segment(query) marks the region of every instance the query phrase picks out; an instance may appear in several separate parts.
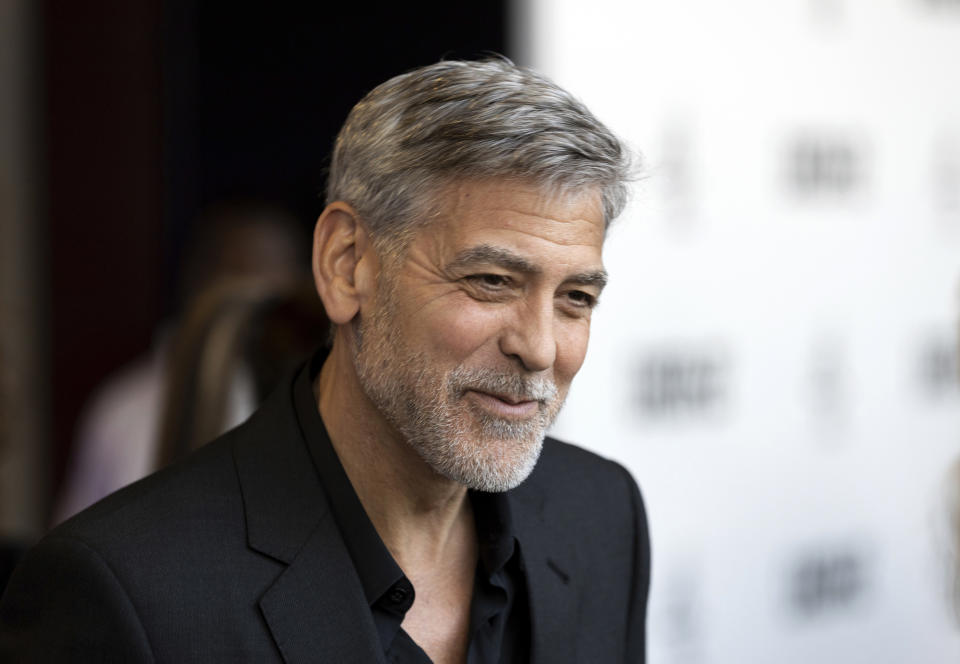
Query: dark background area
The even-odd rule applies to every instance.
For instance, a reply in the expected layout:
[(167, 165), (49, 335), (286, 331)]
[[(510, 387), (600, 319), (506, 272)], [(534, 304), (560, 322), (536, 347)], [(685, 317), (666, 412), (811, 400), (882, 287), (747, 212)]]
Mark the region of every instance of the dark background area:
[(197, 214), (214, 201), (241, 196), (283, 205), (302, 221), (305, 239), (321, 209), (328, 155), (335, 135), (351, 106), (368, 90), (394, 74), (444, 58), (474, 58), (492, 51), (506, 54), (507, 1), (392, 3), (248, 3), (190, 0), (93, 0), (77, 3), (45, 1), (40, 14), (40, 206), (46, 226), (49, 300), (52, 419), (51, 490), (60, 487), (81, 409), (97, 385), (126, 362), (148, 350), (158, 325), (176, 309), (176, 271)]

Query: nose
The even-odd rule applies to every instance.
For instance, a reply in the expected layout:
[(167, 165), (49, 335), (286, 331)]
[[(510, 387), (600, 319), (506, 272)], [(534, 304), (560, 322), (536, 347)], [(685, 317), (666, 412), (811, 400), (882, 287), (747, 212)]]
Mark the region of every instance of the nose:
[(529, 372), (539, 372), (551, 368), (556, 360), (557, 346), (555, 331), (555, 318), (552, 297), (545, 302), (539, 303), (528, 302), (518, 303), (516, 309), (512, 314), (512, 318), (505, 327), (500, 339), (500, 350), (506, 355), (517, 360)]

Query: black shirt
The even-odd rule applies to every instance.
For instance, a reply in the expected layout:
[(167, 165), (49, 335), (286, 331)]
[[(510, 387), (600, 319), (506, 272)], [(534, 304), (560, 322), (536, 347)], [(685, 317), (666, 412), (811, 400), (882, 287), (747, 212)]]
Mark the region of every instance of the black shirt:
[[(423, 664), (431, 660), (401, 627), (402, 619), (415, 600), (415, 590), (384, 544), (366, 513), (336, 454), (318, 410), (312, 384), (325, 359), (325, 353), (319, 351), (297, 377), (294, 387), (294, 402), (298, 420), (305, 437), (313, 443), (318, 453), (318, 470), (329, 500), (332, 512), (360, 579), (387, 661), (402, 664)], [(468, 664), (509, 664), (529, 661), (529, 614), (519, 539), (514, 531), (506, 494), (468, 492), (476, 523), (479, 555), (470, 608)]]

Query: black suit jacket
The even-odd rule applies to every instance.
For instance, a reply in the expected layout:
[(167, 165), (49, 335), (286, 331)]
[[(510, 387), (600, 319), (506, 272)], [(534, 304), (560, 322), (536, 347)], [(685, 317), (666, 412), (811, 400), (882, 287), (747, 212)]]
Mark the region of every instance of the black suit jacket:
[[(11, 579), (0, 605), (0, 662), (326, 662), (367, 664), (384, 660), (370, 610), (315, 469), (313, 451), (300, 430), (293, 406), (290, 380), (246, 422), (184, 461), (110, 496), (49, 533), (25, 559)], [(537, 467), (528, 480), (509, 494), (528, 584), (533, 662), (545, 664), (643, 662), (645, 645), (645, 614), (649, 576), (649, 550), (645, 516), (637, 486), (622, 466), (549, 438)]]

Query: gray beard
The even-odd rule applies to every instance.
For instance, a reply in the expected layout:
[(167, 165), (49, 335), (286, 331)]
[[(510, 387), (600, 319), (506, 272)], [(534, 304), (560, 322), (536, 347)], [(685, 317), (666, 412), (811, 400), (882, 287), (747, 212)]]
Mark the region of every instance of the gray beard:
[[(516, 487), (530, 475), (539, 457), (547, 429), (559, 413), (563, 400), (553, 382), (542, 376), (527, 376), (488, 369), (472, 369), (460, 366), (445, 374), (434, 368), (425, 353), (411, 353), (390, 329), (390, 312), (381, 312), (361, 328), (354, 363), (364, 393), (402, 437), (435, 472), (468, 488), (488, 492), (502, 492)], [(499, 417), (470, 403), (466, 394), (468, 390), (510, 395), (518, 399), (539, 401), (538, 413), (530, 419), (518, 420)]]

